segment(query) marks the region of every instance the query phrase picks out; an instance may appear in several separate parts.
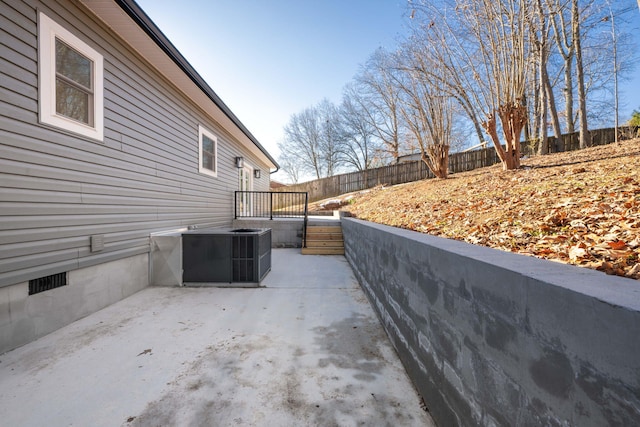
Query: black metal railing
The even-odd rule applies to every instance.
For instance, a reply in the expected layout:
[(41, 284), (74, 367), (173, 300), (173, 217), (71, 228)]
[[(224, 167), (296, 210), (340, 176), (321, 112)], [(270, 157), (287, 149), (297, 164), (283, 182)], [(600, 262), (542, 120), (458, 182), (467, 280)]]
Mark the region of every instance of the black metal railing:
[(282, 192), (260, 191), (235, 191), (234, 204), (234, 214), (236, 219), (241, 218), (268, 218), (272, 220), (275, 218), (301, 218), (304, 220), (302, 242), (304, 247), (306, 247), (306, 234), (308, 219), (308, 192)]

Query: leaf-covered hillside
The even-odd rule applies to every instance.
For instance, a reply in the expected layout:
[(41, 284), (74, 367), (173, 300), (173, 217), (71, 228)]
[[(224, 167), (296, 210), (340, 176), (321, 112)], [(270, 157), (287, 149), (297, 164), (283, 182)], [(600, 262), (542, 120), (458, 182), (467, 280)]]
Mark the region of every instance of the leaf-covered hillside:
[(381, 187), (357, 194), (344, 209), (361, 219), (533, 256), (582, 266), (640, 280), (640, 139), (578, 151), (524, 159), (522, 168), (515, 171), (503, 171), (500, 165), (451, 176), (445, 180), (433, 179), (390, 187)]

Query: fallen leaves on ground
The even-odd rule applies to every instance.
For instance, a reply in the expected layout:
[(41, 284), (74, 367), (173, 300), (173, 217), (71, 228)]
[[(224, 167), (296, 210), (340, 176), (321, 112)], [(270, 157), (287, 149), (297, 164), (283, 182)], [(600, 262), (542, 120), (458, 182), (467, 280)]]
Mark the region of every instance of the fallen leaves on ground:
[(595, 269), (612, 274), (640, 280), (640, 138), (579, 151), (523, 159), (521, 170), (503, 171), (500, 165), (452, 175), (447, 180), (433, 179), (390, 187), (380, 187), (356, 194), (344, 209), (361, 219), (504, 250)]

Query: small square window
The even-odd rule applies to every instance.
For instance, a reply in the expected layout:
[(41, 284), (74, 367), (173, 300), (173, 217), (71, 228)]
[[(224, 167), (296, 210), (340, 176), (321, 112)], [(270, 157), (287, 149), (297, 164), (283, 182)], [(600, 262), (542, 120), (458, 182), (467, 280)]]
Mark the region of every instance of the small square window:
[(103, 140), (103, 57), (81, 40), (45, 15), (40, 12), (39, 19), (39, 97), (40, 121), (64, 129), (98, 140)]
[(211, 132), (199, 125), (199, 171), (201, 173), (216, 177), (217, 175), (217, 137)]

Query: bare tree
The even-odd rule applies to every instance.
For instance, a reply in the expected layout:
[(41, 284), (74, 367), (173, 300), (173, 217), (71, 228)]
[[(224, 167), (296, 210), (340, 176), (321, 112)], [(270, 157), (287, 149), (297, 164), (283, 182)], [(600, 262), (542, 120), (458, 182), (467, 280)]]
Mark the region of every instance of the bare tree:
[(299, 163), (300, 169), (313, 175), (318, 179), (326, 176), (326, 168), (323, 162), (322, 143), (322, 123), (316, 108), (312, 107), (306, 109), (299, 113), (292, 115), (290, 122), (284, 127), (285, 142), (278, 146), (282, 153), (292, 159), (296, 159)]
[(555, 98), (549, 75), (548, 66), (552, 40), (550, 36), (550, 28), (547, 9), (543, 7), (542, 0), (532, 0), (529, 7), (531, 8), (530, 12), (527, 16), (530, 28), (530, 33), (532, 49), (535, 54), (537, 66), (537, 74), (538, 81), (536, 87), (538, 93), (536, 97), (538, 104), (536, 109), (538, 124), (536, 127), (539, 133), (537, 138), (539, 142), (538, 154), (546, 154), (549, 152), (547, 126), (548, 115), (550, 114), (555, 136), (559, 137), (561, 134), (560, 124), (555, 103)]
[(343, 161), (342, 155), (343, 151), (342, 149), (345, 139), (345, 133), (342, 126), (341, 116), (338, 108), (327, 99), (323, 99), (315, 108), (322, 131), (320, 137), (321, 159), (325, 167), (326, 176), (333, 176), (341, 165)]
[(284, 143), (278, 143), (278, 146), (281, 151), (278, 161), (281, 167), (281, 169), (286, 175), (293, 184), (298, 183), (302, 175), (302, 163), (301, 159), (296, 156), (295, 153), (290, 151), (286, 149)]
[(590, 126), (606, 126), (618, 121), (618, 112), (621, 93), (617, 90), (619, 81), (626, 79), (637, 62), (637, 45), (632, 36), (632, 22), (638, 23), (636, 5), (630, 0), (617, 0), (600, 3), (591, 3), (581, 9), (581, 31), (584, 43), (582, 44), (585, 80), (585, 91), (587, 95), (587, 103), (588, 121)]
[(397, 89), (393, 84), (394, 79), (392, 75), (395, 71), (390, 62), (390, 56), (384, 49), (378, 49), (369, 59), (364, 67), (355, 79), (357, 85), (362, 94), (359, 100), (368, 121), (374, 128), (377, 136), (384, 146), (386, 152), (397, 161), (399, 154), (401, 142), (401, 120), (398, 108), (399, 96)]
[(297, 161), (300, 171), (313, 175), (317, 179), (334, 175), (341, 164), (342, 160), (340, 147), (344, 140), (344, 134), (341, 127), (341, 120), (337, 107), (325, 99), (315, 106), (307, 108), (301, 112), (293, 115), (284, 129), (285, 139), (283, 143), (278, 144), (281, 154), (286, 160)]
[[(405, 48), (397, 57), (398, 68), (403, 72), (397, 76), (395, 82), (401, 90), (403, 95), (400, 109), (409, 130), (420, 149), (422, 160), (437, 178), (448, 178), (448, 160), (451, 143), (453, 120), (453, 99), (443, 90), (441, 82), (445, 80), (443, 76), (432, 78), (434, 73), (441, 74), (445, 72), (444, 67), (434, 68), (427, 67), (427, 62), (431, 64), (429, 51), (407, 44)], [(424, 72), (429, 68), (430, 72)]]
[(344, 135), (344, 140), (341, 146), (342, 159), (345, 165), (353, 166), (357, 171), (362, 171), (370, 168), (375, 158), (375, 153), (380, 149), (380, 145), (376, 142), (375, 129), (368, 117), (367, 113), (363, 106), (365, 102), (362, 95), (355, 84), (351, 83), (346, 86), (344, 90), (342, 102), (340, 108), (340, 113), (342, 128)]
[(419, 6), (412, 3), (412, 7), (419, 9), (424, 13), (417, 13), (413, 9), (412, 18), (416, 23), (413, 33), (406, 44), (416, 51), (429, 52), (422, 57), (420, 72), (430, 79), (437, 81), (443, 94), (446, 94), (455, 99), (473, 125), (480, 143), (484, 143), (485, 139), (480, 119), (481, 113), (479, 109), (481, 103), (475, 90), (475, 74), (469, 65), (474, 60), (465, 50), (463, 43), (452, 35), (464, 33), (464, 28), (460, 27), (455, 19), (443, 12), (442, 4), (434, 4), (430, 1)]
[(586, 97), (581, 43), (580, 24), (580, 14), (578, 4), (578, 0), (572, 0), (571, 9), (571, 22), (572, 34), (575, 52), (576, 68), (576, 75), (578, 86), (579, 120), (579, 130), (580, 134), (579, 139), (579, 146), (582, 149), (587, 147), (587, 137), (588, 127), (587, 120)]
[[(476, 76), (476, 86), (487, 119), (481, 124), (490, 136), (504, 169), (508, 170), (520, 168), (520, 136), (527, 119), (527, 111), (522, 101), (525, 93), (527, 70), (527, 34), (525, 21), (526, 11), (525, 4), (518, 0), (458, 0), (456, 10), (457, 19), (465, 26), (469, 42), (464, 45), (466, 49), (474, 49), (481, 61), (470, 64)], [(500, 127), (504, 136), (505, 147), (502, 146), (498, 133)], [(463, 44), (458, 40), (458, 46)]]
[[(459, 93), (466, 97), (473, 108), (484, 113), (485, 118), (481, 125), (490, 137), (505, 169), (514, 169), (520, 166), (520, 136), (527, 121), (527, 109), (524, 102), (528, 69), (528, 52), (526, 20), (526, 4), (519, 0), (460, 0), (450, 1), (442, 0), (438, 2), (429, 2), (418, 8), (425, 11), (430, 21), (426, 27), (437, 34), (435, 38), (437, 46), (447, 46), (442, 63), (451, 64), (448, 68), (447, 80), (460, 82)], [(505, 147), (497, 134), (502, 131)]]
[(551, 12), (550, 20), (554, 35), (557, 48), (564, 62), (564, 80), (565, 86), (563, 90), (565, 97), (565, 111), (566, 129), (569, 134), (575, 131), (573, 106), (574, 102), (573, 97), (573, 65), (575, 54), (575, 46), (573, 42), (571, 27), (569, 24), (571, 22), (570, 15), (569, 0), (546, 0), (547, 6)]
[[(589, 144), (588, 137), (588, 105), (592, 105), (595, 100), (591, 95), (601, 92), (610, 75), (608, 69), (602, 68), (609, 63), (603, 60), (603, 54), (608, 55), (612, 49), (601, 46), (595, 48), (599, 42), (598, 34), (588, 34), (602, 21), (603, 16), (608, 17), (609, 13), (604, 11), (604, 5), (592, 0), (545, 0), (551, 13), (550, 18), (559, 52), (564, 61), (565, 97), (565, 111), (568, 133), (575, 132), (575, 122), (577, 117), (579, 136), (579, 143), (581, 148), (585, 148)], [(578, 110), (577, 115), (573, 112), (577, 102)], [(577, 88), (577, 100), (574, 97), (574, 88)]]

